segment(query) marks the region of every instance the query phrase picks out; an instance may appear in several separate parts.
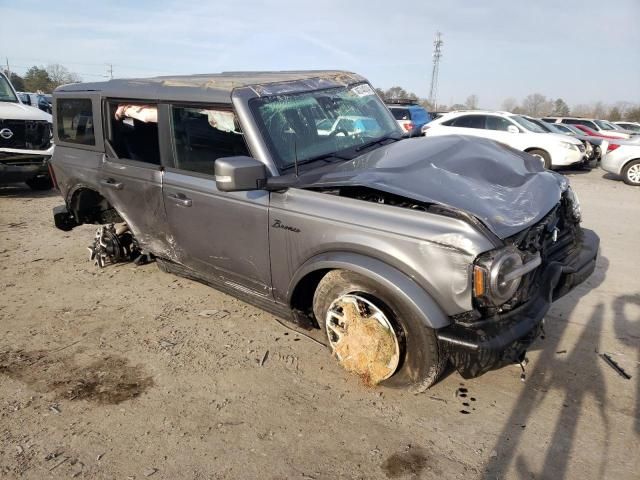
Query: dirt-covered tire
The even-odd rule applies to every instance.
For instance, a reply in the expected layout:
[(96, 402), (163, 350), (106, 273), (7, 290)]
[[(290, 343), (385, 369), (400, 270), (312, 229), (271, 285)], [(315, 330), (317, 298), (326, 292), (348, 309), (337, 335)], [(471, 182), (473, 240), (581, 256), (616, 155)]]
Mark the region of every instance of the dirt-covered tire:
[(436, 382), (443, 372), (447, 362), (446, 357), (441, 350), (434, 330), (425, 325), (422, 320), (400, 299), (392, 292), (370, 279), (359, 274), (346, 270), (333, 270), (325, 275), (317, 286), (313, 300), (313, 311), (321, 330), (327, 334), (326, 324), (327, 314), (333, 302), (347, 295), (357, 295), (365, 298), (383, 312), (392, 325), (400, 346), (400, 356), (398, 365), (394, 373), (379, 384), (385, 386), (399, 388), (406, 388), (414, 392), (423, 392)]
[(640, 159), (632, 161), (625, 165), (622, 171), (622, 176), (625, 183), (629, 185), (636, 186), (640, 186)]
[(550, 156), (546, 151), (538, 149), (534, 149), (528, 151), (529, 154), (540, 159), (543, 164), (545, 169), (551, 169), (552, 165)]

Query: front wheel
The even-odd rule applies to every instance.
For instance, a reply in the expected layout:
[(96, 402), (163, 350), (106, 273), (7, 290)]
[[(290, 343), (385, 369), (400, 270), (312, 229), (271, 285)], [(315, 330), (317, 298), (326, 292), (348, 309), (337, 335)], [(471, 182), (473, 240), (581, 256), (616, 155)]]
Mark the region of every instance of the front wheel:
[(537, 149), (533, 149), (535, 150), (530, 150), (528, 153), (533, 156), (539, 159), (542, 163), (545, 169), (551, 169), (552, 164), (551, 163), (551, 159), (549, 155), (546, 151)]
[(424, 391), (436, 382), (446, 366), (446, 357), (441, 353), (435, 331), (424, 324), (396, 295), (364, 276), (345, 270), (330, 271), (320, 282), (313, 297), (313, 310), (320, 327), (325, 331), (333, 353), (343, 368), (359, 376), (367, 386), (380, 384), (392, 387), (406, 387), (415, 392)]
[(622, 172), (623, 179), (625, 183), (629, 185), (636, 186), (640, 186), (640, 159), (627, 163)]

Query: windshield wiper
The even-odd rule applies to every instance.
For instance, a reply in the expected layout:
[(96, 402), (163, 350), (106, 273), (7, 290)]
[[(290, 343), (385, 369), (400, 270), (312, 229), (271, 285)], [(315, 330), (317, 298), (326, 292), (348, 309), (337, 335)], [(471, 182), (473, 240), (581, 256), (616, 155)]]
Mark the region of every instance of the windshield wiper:
[[(328, 161), (333, 158), (340, 160), (350, 160), (350, 158), (334, 153), (323, 154), (318, 156), (309, 158), (301, 161), (297, 161), (297, 166), (303, 165), (317, 161), (321, 160)], [(294, 164), (288, 165), (281, 169), (286, 170), (295, 167), (295, 162)]]
[(363, 144), (355, 148), (355, 151), (358, 152), (364, 149), (381, 143), (389, 140), (398, 141), (402, 139), (394, 135), (387, 135), (373, 141)]

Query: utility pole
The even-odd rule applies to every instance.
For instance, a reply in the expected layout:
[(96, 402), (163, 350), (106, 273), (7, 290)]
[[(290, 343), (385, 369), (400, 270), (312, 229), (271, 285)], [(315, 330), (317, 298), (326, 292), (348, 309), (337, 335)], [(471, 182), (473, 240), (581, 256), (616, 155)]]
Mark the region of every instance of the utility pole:
[(111, 64), (107, 64), (107, 69), (108, 77), (111, 79), (113, 79), (113, 65)]
[(440, 57), (442, 57), (442, 48), (443, 42), (441, 33), (437, 32), (434, 40), (433, 63), (430, 92), (429, 99), (433, 109), (437, 111), (437, 93)]
[(6, 57), (6, 66), (7, 78), (9, 78), (10, 80), (11, 74), (9, 63), (8, 57)]

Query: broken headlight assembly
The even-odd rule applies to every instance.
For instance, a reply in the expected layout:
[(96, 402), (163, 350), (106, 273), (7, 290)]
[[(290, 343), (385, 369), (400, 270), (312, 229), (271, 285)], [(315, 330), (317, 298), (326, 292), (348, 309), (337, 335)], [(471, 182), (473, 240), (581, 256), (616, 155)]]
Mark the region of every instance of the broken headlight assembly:
[(568, 210), (570, 213), (574, 222), (579, 223), (581, 220), (581, 208), (578, 196), (569, 185), (565, 193), (565, 197), (568, 203)]
[(508, 302), (516, 293), (524, 275), (538, 267), (541, 263), (541, 258), (539, 252), (525, 259), (524, 254), (514, 247), (509, 247), (481, 255), (475, 262), (473, 270), (473, 296), (480, 307), (498, 307)]

